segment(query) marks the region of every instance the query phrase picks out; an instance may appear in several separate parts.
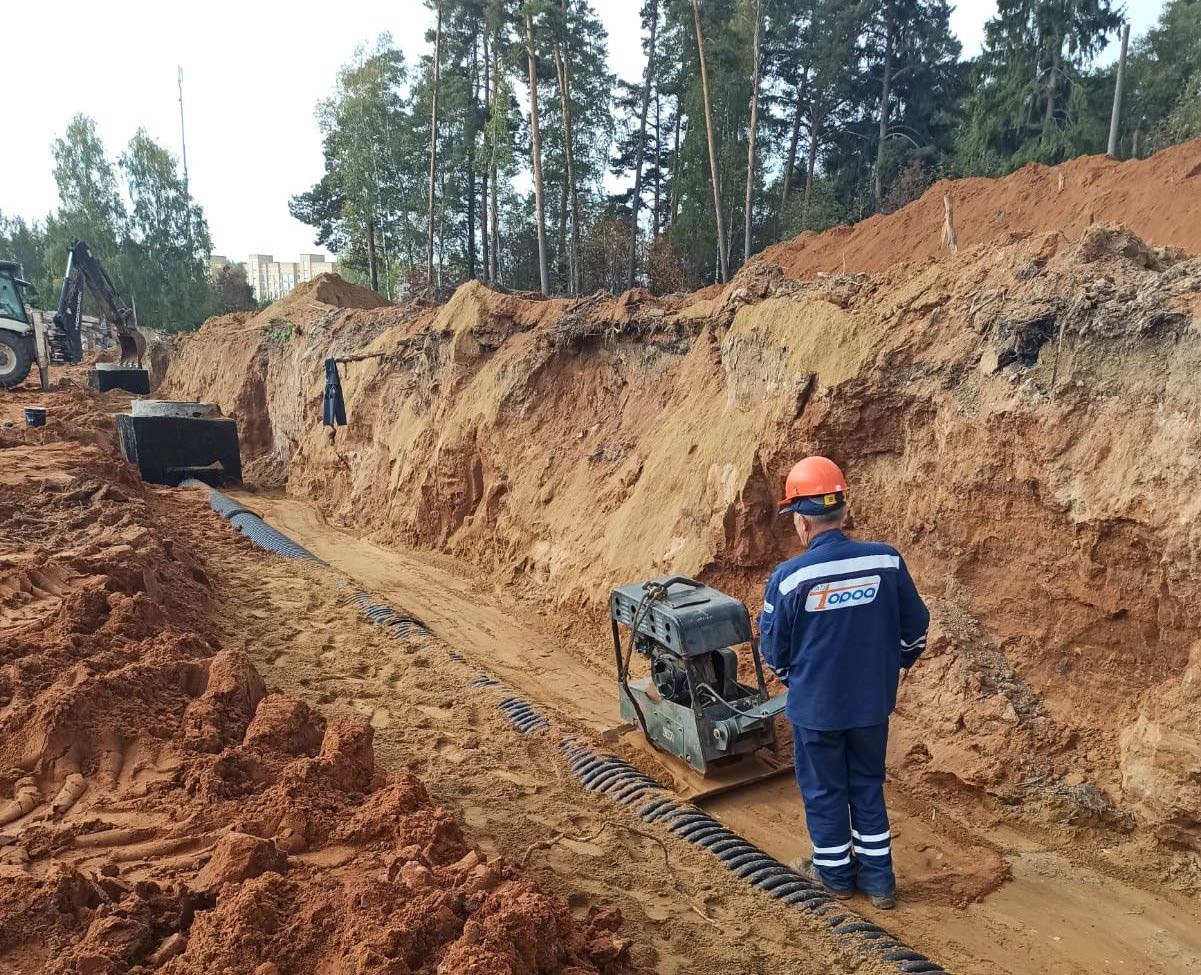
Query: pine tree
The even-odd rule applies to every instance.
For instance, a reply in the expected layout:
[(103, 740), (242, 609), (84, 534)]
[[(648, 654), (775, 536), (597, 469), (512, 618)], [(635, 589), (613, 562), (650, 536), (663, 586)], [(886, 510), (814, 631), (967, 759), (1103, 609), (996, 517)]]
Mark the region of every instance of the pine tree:
[(528, 64), (531, 147), (536, 215), (536, 231), (538, 247), (538, 263), (540, 290), (545, 296), (550, 294), (545, 228), (544, 188), (542, 168), (542, 150), (540, 134), (538, 85), (539, 79), (535, 49), (534, 18), (539, 9), (536, 4), (527, 0), (523, 13)]
[(1124, 117), (1123, 138), (1133, 156), (1201, 135), (1201, 127), (1194, 122), (1201, 114), (1201, 0), (1167, 0), (1156, 25), (1135, 43), (1130, 63), (1130, 109)]

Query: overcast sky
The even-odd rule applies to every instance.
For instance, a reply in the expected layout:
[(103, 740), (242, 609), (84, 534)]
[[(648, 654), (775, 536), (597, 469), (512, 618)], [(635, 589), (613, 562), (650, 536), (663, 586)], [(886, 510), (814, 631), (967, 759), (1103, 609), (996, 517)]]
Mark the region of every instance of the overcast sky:
[[(205, 209), (217, 253), (240, 260), (253, 251), (292, 260), (298, 252), (316, 250), (311, 229), (289, 217), (286, 200), (321, 178), (321, 144), (313, 113), (316, 102), (330, 91), (339, 66), (350, 58), (356, 45), (389, 30), (413, 63), (420, 57), (430, 16), (421, 0), (335, 0), (329, 4), (254, 2), (167, 3), (147, 0), (38, 0), (4, 4), (4, 53), (7, 103), (0, 166), (0, 212), (40, 219), (57, 206), (50, 145), (77, 111), (93, 116), (111, 157), (116, 155), (140, 125), (178, 154), (180, 142), (177, 66), (183, 66), (189, 174), (192, 194)], [(637, 13), (641, 0), (594, 0), (608, 29), (612, 70), (632, 80), (643, 71)], [(951, 19), (968, 57), (979, 50), (984, 24), (996, 6), (991, 0), (961, 0)], [(1135, 35), (1155, 21), (1163, 0), (1126, 0)]]

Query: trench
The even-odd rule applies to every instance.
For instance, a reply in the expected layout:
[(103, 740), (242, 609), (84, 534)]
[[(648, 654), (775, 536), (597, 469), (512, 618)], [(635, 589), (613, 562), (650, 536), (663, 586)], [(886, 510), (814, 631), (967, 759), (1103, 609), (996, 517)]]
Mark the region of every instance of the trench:
[[(958, 815), (928, 798), (908, 794), (896, 781), (889, 783), (889, 802), (900, 891), (897, 911), (877, 913), (860, 897), (850, 905), (868, 923), (876, 922), (950, 971), (980, 975), (1096, 972), (1201, 973), (1201, 933), (1188, 897), (1135, 884), (1072, 852), (1071, 845), (1013, 825), (983, 808), (971, 816)], [(596, 734), (619, 724), (613, 678), (592, 660), (580, 657), (547, 621), (514, 598), (482, 582), (469, 566), (441, 554), (385, 547), (329, 525), (315, 508), (301, 500), (236, 492), (231, 497), (245, 509), (252, 509), (309, 553), (352, 578), (382, 604), (419, 619), (469, 665), (494, 677), (539, 714), (546, 714), (565, 727)], [(699, 811), (781, 863), (809, 851), (799, 798), (790, 779), (777, 778), (697, 803)], [(1010, 877), (998, 886), (986, 876), (999, 854)], [(949, 904), (949, 890), (982, 891), (962, 907)]]

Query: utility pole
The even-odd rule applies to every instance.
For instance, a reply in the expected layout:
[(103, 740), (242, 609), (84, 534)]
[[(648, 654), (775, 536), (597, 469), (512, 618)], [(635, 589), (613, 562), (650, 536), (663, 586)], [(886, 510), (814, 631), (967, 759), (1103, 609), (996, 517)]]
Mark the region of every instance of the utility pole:
[(1116, 75), (1115, 91), (1110, 125), (1107, 154), (1116, 159), (1118, 146), (1118, 136), (1119, 130), (1127, 53), (1130, 30), (1130, 25), (1127, 21), (1123, 27), (1119, 60)]
[(187, 217), (186, 228), (189, 253), (193, 251), (193, 240), (192, 213), (186, 150), (186, 134), (184, 116), (183, 87), (183, 73), (181, 65), (177, 65), (177, 82), (179, 98), (181, 133), (181, 154), (183, 173), (183, 184)]
[(177, 78), (179, 97), (181, 132), (181, 149), (183, 173), (184, 194), (190, 197), (188, 168), (186, 150), (186, 134), (184, 121), (183, 80), (182, 66), (177, 66)]

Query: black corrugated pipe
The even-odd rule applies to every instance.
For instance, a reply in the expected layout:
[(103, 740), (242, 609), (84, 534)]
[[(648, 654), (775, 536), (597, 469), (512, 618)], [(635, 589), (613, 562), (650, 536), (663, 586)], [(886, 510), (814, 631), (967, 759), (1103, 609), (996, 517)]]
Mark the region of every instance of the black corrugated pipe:
[(326, 563), (269, 525), (257, 514), (198, 480), (190, 478), (181, 482), (180, 487), (200, 487), (208, 491), (210, 506), (224, 519), (232, 524), (245, 536), (260, 547), (285, 557), (307, 560), (322, 566)]
[[(600, 753), (568, 736), (558, 744), (570, 769), (587, 790), (607, 795), (619, 804), (632, 808), (643, 821), (662, 825), (677, 836), (710, 852), (734, 873), (769, 896), (822, 918), (840, 944), (868, 957), (886, 962), (907, 975), (943, 975), (944, 969), (832, 897), (825, 890), (745, 840), (698, 807), (681, 799), (660, 783), (615, 755)], [(255, 513), (199, 481), (190, 478), (180, 486), (206, 488), (212, 508), (260, 547), (287, 557), (306, 559), (320, 565), (327, 564), (267, 524)], [(469, 684), (480, 689), (497, 688), (504, 694), (497, 706), (521, 734), (553, 730), (549, 720), (487, 673), (478, 670)], [(356, 588), (348, 597), (371, 622), (391, 628), (395, 638), (430, 636), (430, 631), (421, 621), (376, 602), (372, 595)], [(462, 655), (450, 649), (449, 658), (464, 666), (472, 666)]]

